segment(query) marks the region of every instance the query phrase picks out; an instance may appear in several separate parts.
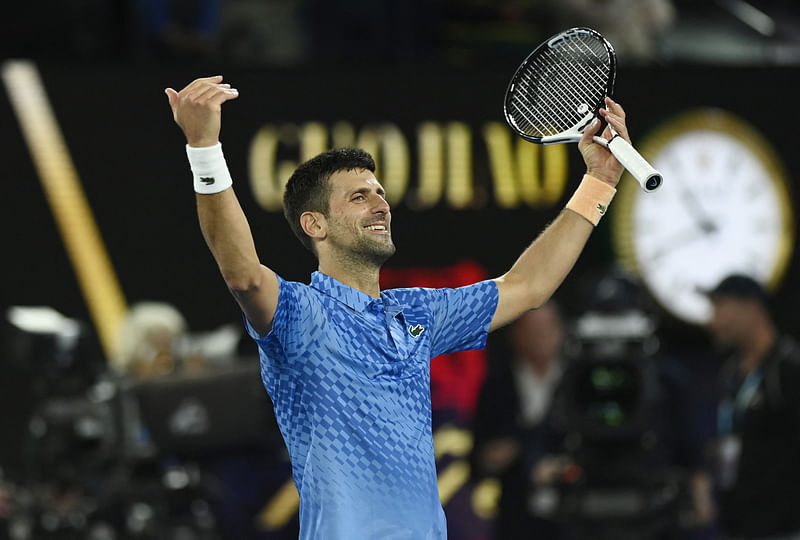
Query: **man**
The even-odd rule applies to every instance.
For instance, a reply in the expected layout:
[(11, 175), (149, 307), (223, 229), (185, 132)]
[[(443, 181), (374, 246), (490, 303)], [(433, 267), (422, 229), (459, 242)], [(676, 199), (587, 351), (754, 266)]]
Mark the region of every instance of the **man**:
[[(293, 476), (300, 495), (300, 537), (311, 539), (445, 539), (447, 527), (438, 494), (431, 428), (429, 362), (432, 356), (484, 346), (488, 332), (545, 303), (570, 271), (613, 194), (623, 168), (605, 148), (591, 140), (602, 125), (597, 121), (589, 127), (578, 145), (588, 168), (586, 176), (567, 207), (503, 276), (457, 289), (413, 289), (379, 290), (379, 270), (395, 249), (391, 236), (392, 216), (371, 157), (359, 149), (329, 151), (300, 165), (287, 183), (283, 206), (291, 228), (319, 260), (310, 285), (285, 281), (261, 263), (246, 219), (234, 193), (219, 141), (221, 105), (239, 94), (218, 76), (195, 80), (179, 92), (166, 89), (173, 116), (187, 138), (187, 152), (193, 172), (201, 230), (227, 284), (244, 313), (249, 334), (258, 342), (264, 383), (273, 401), (278, 422), (292, 459)], [(623, 107), (608, 99), (602, 116), (621, 136), (628, 138)]]
[(722, 372), (722, 393), (718, 411), (718, 447), (720, 502), (719, 508), (721, 527), (730, 539), (800, 540), (800, 515), (797, 505), (800, 500), (800, 349), (790, 337), (781, 335), (770, 315), (767, 294), (758, 282), (745, 275), (732, 275), (722, 280), (713, 290), (707, 292), (714, 310), (708, 329), (717, 342), (732, 349), (732, 354)]
[(550, 407), (551, 399), (563, 372), (562, 359), (566, 328), (559, 306), (552, 300), (540, 308), (527, 312), (502, 331), (492, 335), (496, 339), (503, 332), (507, 340), (496, 348), (492, 348), (494, 361), (482, 389), (474, 418), (474, 446), (472, 456), (472, 473), (477, 478), (497, 478), (501, 487), (497, 516), (494, 524), (495, 538), (506, 540), (538, 538), (555, 539), (552, 525), (529, 515), (528, 502), (529, 483), (523, 468), (525, 447), (541, 440), (542, 423)]

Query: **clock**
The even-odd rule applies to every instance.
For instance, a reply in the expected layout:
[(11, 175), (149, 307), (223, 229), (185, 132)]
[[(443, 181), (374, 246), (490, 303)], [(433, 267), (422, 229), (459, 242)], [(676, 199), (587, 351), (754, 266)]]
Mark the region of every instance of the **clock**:
[(794, 221), (790, 195), (784, 167), (764, 137), (743, 120), (728, 112), (717, 109), (699, 109), (684, 113), (667, 122), (638, 145), (641, 152), (664, 177), (663, 187), (651, 193), (644, 193), (633, 178), (622, 178), (612, 214), (612, 234), (614, 249), (619, 260), (639, 276), (653, 297), (672, 315), (689, 323), (703, 324), (711, 320), (712, 306), (701, 290), (712, 288), (730, 273), (745, 273), (759, 281), (768, 289), (775, 289), (784, 275), (794, 244)]

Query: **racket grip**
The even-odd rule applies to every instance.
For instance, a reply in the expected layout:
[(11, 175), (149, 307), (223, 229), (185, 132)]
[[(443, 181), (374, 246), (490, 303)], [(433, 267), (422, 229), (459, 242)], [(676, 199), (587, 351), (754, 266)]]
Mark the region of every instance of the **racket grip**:
[(620, 136), (614, 136), (608, 143), (608, 148), (617, 159), (639, 183), (645, 192), (651, 192), (660, 187), (663, 181), (662, 175), (655, 169), (624, 139)]

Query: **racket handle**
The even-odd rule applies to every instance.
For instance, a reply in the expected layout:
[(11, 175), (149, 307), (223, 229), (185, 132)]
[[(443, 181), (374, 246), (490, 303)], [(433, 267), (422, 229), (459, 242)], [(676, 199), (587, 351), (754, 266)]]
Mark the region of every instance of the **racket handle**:
[(617, 159), (639, 183), (645, 192), (651, 192), (661, 186), (663, 181), (662, 175), (655, 169), (624, 139), (620, 136), (614, 136), (608, 143), (608, 148)]

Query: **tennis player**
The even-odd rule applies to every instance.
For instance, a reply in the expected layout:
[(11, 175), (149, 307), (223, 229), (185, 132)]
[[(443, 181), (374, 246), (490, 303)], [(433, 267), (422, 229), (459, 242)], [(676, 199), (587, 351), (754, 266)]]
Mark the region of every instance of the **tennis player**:
[[(247, 330), (258, 345), (264, 385), (273, 400), (276, 416), (292, 461), (294, 481), (300, 495), (300, 538), (309, 540), (398, 539), (446, 539), (446, 522), (438, 492), (431, 422), (430, 359), (441, 354), (484, 347), (489, 332), (544, 304), (571, 270), (595, 226), (611, 201), (623, 168), (604, 147), (591, 141), (601, 124), (592, 124), (578, 144), (588, 171), (564, 210), (536, 239), (503, 276), (455, 289), (410, 289), (379, 290), (380, 266), (394, 253), (392, 215), (370, 155), (358, 149), (329, 150), (300, 165), (287, 183), (283, 206), (291, 229), (319, 261), (308, 285), (284, 280), (261, 262), (245, 216), (237, 200), (219, 141), (222, 104), (239, 96), (220, 76), (197, 79), (180, 91), (165, 89), (174, 118), (187, 138), (187, 152), (193, 174), (201, 230), (226, 283), (244, 313)], [(625, 113), (620, 105), (608, 100), (604, 118), (627, 140)]]

